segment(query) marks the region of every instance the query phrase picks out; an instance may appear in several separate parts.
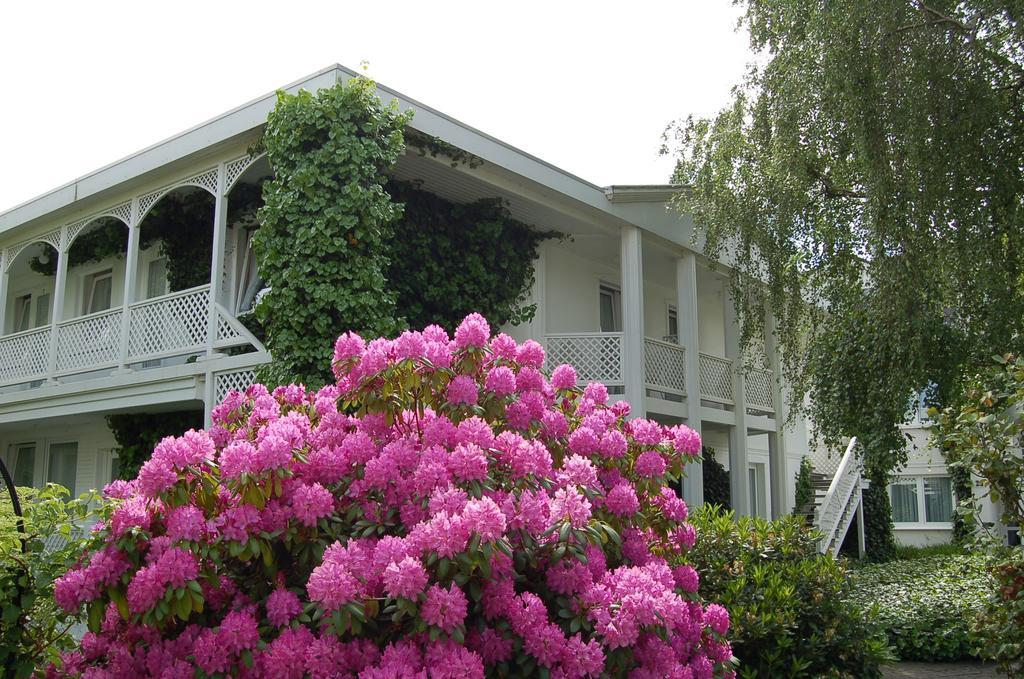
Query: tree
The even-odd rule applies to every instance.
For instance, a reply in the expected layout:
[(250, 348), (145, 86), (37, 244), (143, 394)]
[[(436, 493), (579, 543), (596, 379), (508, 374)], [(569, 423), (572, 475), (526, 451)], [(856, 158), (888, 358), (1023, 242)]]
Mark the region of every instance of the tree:
[[(855, 434), (864, 445), (864, 462), (875, 506), (889, 512), (885, 489), (890, 473), (906, 461), (905, 441), (897, 425), (906, 420), (909, 396), (924, 390), (931, 405), (944, 405), (956, 394), (964, 369), (1012, 347), (1012, 338), (1024, 323), (1024, 229), (1020, 229), (1024, 140), (1024, 35), (1019, 20), (1024, 7), (1019, 1), (743, 0), (743, 20), (759, 58), (727, 107), (712, 119), (687, 119), (669, 128), (678, 160), (674, 180), (689, 186), (676, 205), (691, 213), (712, 260), (724, 255), (734, 264), (733, 291), (747, 346), (764, 334), (763, 312), (773, 312), (794, 414), (810, 394), (809, 412), (826, 444)], [(882, 531), (869, 533), (869, 552), (883, 558), (891, 547), (890, 521), (883, 517)]]

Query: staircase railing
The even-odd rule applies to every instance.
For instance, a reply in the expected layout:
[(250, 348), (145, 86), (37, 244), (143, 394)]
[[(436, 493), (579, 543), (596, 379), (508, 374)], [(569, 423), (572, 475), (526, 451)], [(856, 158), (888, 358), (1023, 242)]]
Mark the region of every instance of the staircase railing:
[(818, 509), (817, 524), (822, 534), (819, 550), (824, 554), (841, 546), (857, 509), (861, 503), (862, 476), (860, 466), (856, 458), (856, 449), (857, 441), (855, 436), (850, 441), (827, 492)]

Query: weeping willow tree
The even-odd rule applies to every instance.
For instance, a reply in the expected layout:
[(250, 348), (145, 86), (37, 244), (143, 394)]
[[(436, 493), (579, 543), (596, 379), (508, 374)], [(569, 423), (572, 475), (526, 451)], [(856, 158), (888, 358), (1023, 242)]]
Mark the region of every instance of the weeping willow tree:
[(674, 180), (691, 188), (678, 198), (677, 207), (692, 213), (709, 255), (734, 261), (733, 289), (746, 343), (758, 340), (767, 308), (773, 313), (794, 412), (809, 394), (809, 413), (827, 445), (854, 434), (864, 443), (864, 466), (870, 481), (869, 553), (883, 559), (891, 549), (891, 510), (885, 490), (891, 472), (906, 462), (906, 443), (897, 425), (907, 420), (908, 398), (922, 390), (934, 406), (954, 399), (962, 371), (1010, 348), (1024, 323), (1024, 225), (1021, 220), (1024, 149), (1024, 35), (1020, 24), (1024, 3), (977, 0), (738, 0), (757, 60), (725, 109), (710, 119), (689, 118), (670, 127), (667, 148), (678, 157)]

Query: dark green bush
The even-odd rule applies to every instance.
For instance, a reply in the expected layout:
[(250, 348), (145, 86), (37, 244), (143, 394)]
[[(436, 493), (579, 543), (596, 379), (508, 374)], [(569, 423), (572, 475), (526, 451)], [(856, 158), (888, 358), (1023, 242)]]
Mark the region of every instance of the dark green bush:
[(854, 585), (851, 600), (862, 606), (878, 605), (880, 620), (890, 641), (901, 658), (906, 660), (947, 661), (973, 656), (970, 634), (970, 622), (982, 607), (990, 586), (983, 556), (951, 555), (943, 555), (868, 565), (850, 573)]
[(699, 538), (689, 557), (701, 576), (701, 593), (710, 600), (719, 601), (729, 610), (733, 625), (731, 633), (734, 654), (740, 659), (739, 677), (776, 677), (831, 676), (880, 677), (879, 666), (891, 656), (874, 611), (850, 601), (850, 586), (844, 564), (817, 552), (817, 536), (808, 530), (798, 518), (790, 516), (776, 521), (745, 517), (735, 519), (733, 514), (706, 506), (696, 511), (693, 519)]
[(813, 471), (813, 465), (811, 461), (807, 456), (803, 456), (801, 460), (800, 467), (795, 479), (795, 495), (794, 512), (799, 512), (814, 499), (814, 495), (811, 475)]
[(714, 449), (704, 446), (702, 450), (702, 473), (705, 504), (718, 506), (726, 510), (731, 509), (731, 499), (729, 473), (722, 464), (717, 461)]

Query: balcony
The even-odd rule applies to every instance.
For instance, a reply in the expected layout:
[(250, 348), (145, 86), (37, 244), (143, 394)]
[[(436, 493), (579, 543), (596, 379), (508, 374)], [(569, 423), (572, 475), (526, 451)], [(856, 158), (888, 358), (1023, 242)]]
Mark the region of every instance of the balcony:
[[(619, 393), (625, 385), (626, 377), (623, 373), (623, 332), (547, 334), (547, 359), (549, 368), (566, 362), (575, 366), (580, 384), (598, 380)], [(649, 394), (653, 392), (669, 400), (686, 397), (685, 347), (666, 341), (644, 337), (644, 383)], [(698, 360), (700, 399), (721, 406), (736, 406), (733, 391), (733, 360), (701, 352)], [(745, 376), (746, 406), (748, 410), (769, 415), (774, 413), (773, 384), (774, 376), (771, 370), (754, 369), (747, 372)]]
[(217, 303), (216, 335), (211, 343), (210, 304), (210, 286), (208, 284), (64, 321), (43, 327), (0, 337), (0, 387), (19, 386), (24, 389), (39, 386), (43, 380), (57, 380), (90, 373), (128, 367), (151, 367), (169, 359), (183, 360), (212, 348), (220, 349), (249, 343), (244, 328)]

